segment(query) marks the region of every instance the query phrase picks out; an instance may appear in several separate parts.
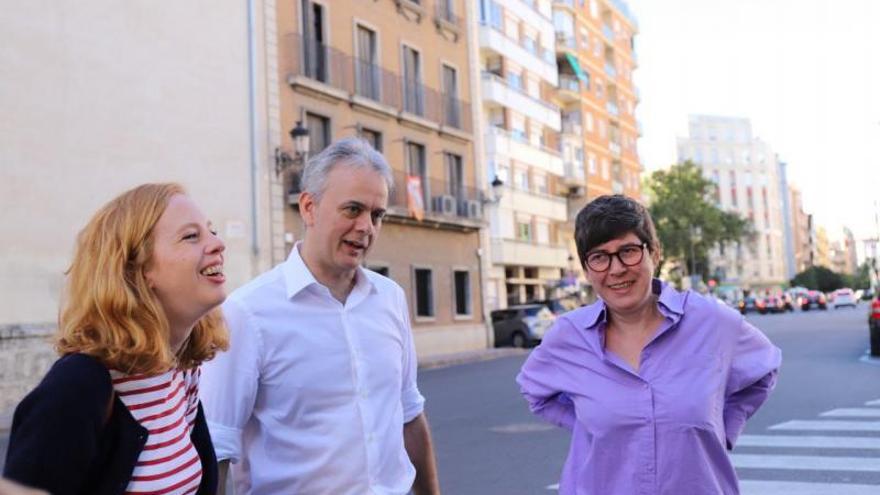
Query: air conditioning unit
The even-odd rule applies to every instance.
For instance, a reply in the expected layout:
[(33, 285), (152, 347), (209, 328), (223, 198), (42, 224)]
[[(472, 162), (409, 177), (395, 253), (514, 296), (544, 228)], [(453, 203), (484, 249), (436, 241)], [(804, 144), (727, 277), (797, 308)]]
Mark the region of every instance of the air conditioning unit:
[(473, 219), (478, 219), (482, 218), (482, 203), (478, 200), (467, 200), (463, 202), (465, 207), (465, 217)]
[(450, 195), (441, 195), (432, 197), (432, 211), (439, 214), (452, 216), (456, 215), (456, 204), (455, 197)]

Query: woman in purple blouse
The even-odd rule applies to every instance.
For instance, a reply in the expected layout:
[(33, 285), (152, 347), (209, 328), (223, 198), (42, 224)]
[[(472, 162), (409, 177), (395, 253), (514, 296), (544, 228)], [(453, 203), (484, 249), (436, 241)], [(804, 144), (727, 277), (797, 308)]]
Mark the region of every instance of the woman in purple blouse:
[(575, 239), (582, 267), (600, 299), (594, 304), (563, 314), (528, 358), (516, 380), (533, 413), (550, 422), (572, 431), (572, 441), (560, 482), (560, 495), (674, 495), (739, 494), (736, 474), (726, 451), (732, 448), (747, 419), (764, 403), (774, 386), (782, 352), (736, 311), (693, 292), (680, 292), (652, 277), (661, 253), (652, 218), (640, 203), (621, 195), (599, 197), (587, 205), (577, 216)]

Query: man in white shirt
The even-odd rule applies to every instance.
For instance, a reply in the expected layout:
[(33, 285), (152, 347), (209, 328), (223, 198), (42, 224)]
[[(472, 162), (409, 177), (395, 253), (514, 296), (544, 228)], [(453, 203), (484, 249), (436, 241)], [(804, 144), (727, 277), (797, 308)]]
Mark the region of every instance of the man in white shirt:
[(231, 460), (236, 495), (293, 494), (337, 495), (392, 494), (439, 494), (439, 486), (429, 429), (423, 410), (424, 399), (416, 386), (416, 361), (405, 295), (396, 282), (361, 267), (365, 256), (378, 236), (393, 181), (391, 170), (384, 158), (363, 140), (351, 138), (334, 143), (307, 163), (301, 181), (300, 212), (307, 230), (303, 241), (295, 245), (286, 261), (233, 292), (222, 307), (231, 333), (230, 349), (203, 366), (200, 392), (223, 477)]

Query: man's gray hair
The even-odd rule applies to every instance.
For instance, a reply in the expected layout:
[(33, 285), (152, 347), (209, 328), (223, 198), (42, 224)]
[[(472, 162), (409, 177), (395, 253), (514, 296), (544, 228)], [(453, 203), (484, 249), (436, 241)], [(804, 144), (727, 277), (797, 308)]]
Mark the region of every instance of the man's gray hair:
[(303, 172), (300, 184), (303, 192), (307, 192), (319, 201), (326, 188), (329, 174), (337, 165), (355, 168), (363, 168), (368, 167), (382, 176), (386, 183), (390, 194), (394, 185), (392, 169), (382, 154), (375, 150), (366, 140), (355, 137), (348, 137), (333, 143), (318, 154), (308, 160)]

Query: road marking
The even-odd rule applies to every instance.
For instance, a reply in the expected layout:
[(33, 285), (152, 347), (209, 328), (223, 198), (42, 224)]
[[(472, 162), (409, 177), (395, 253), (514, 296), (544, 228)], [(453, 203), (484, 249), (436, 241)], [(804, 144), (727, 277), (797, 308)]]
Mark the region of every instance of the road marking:
[(880, 472), (880, 458), (844, 457), (811, 456), (775, 455), (741, 454), (730, 454), (734, 467), (741, 468), (775, 469), (784, 470), (836, 471)]
[(498, 433), (509, 433), (511, 434), (541, 432), (556, 429), (555, 426), (545, 423), (516, 423), (514, 424), (503, 425), (491, 427), (488, 430)]
[(547, 486), (546, 489), (549, 490), (558, 491), (559, 489), (559, 485), (557, 482), (556, 484), (552, 484)]
[(820, 416), (825, 417), (840, 417), (863, 418), (873, 418), (880, 417), (880, 408), (839, 408), (821, 413)]
[(811, 483), (797, 482), (741, 480), (740, 487), (742, 495), (826, 495), (830, 494), (839, 495), (876, 495), (878, 491), (878, 486), (840, 483)]
[(800, 436), (766, 435), (741, 435), (736, 442), (737, 447), (745, 446), (750, 447), (784, 447), (807, 448), (850, 449), (880, 449), (880, 437), (846, 437), (824, 436)]
[(816, 431), (880, 431), (880, 421), (848, 421), (826, 420), (792, 420), (769, 427), (770, 430), (793, 430)]
[(875, 400), (869, 401), (864, 404), (867, 406), (880, 406), (880, 399)]

